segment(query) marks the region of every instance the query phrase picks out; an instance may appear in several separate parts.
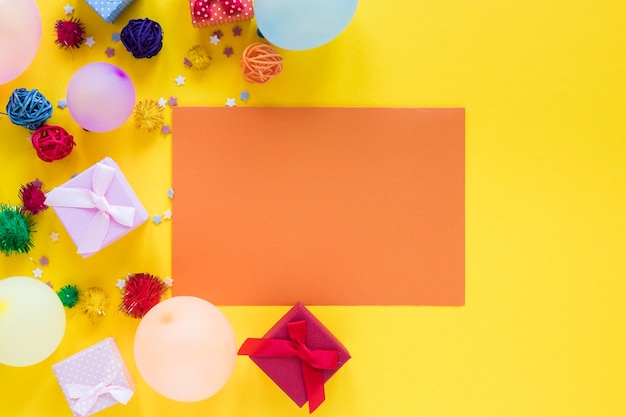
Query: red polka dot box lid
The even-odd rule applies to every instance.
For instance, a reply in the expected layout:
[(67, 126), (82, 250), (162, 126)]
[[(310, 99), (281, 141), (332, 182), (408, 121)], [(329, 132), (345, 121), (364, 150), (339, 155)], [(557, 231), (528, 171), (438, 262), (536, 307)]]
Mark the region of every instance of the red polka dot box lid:
[(192, 23), (194, 27), (203, 27), (214, 26), (236, 22), (249, 20), (254, 17), (253, 5), (251, 0), (191, 0), (190, 4)]

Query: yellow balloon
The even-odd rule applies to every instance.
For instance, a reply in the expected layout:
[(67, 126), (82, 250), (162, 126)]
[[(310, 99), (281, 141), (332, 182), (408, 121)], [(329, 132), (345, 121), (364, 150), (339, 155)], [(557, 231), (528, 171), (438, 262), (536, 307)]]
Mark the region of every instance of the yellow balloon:
[(139, 324), (134, 338), (134, 354), (137, 368), (147, 384), (164, 397), (181, 402), (195, 402), (211, 397), (225, 385), (233, 371), (236, 359), (236, 341), (233, 329), (222, 312), (212, 304), (200, 298), (189, 296), (176, 296), (161, 302), (148, 311)]
[(35, 0), (0, 0), (0, 84), (4, 84), (16, 78), (26, 70), (35, 57), (40, 45), (42, 30), (41, 14)]
[(0, 280), (0, 363), (12, 366), (28, 366), (41, 362), (47, 358), (57, 349), (64, 335), (66, 324), (66, 317), (64, 308), (59, 297), (49, 286), (34, 278), (22, 277), (11, 277)]

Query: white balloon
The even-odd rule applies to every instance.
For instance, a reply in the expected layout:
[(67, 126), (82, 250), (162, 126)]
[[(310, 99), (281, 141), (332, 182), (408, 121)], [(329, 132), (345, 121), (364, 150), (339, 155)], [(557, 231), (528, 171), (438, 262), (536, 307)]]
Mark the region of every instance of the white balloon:
[(50, 356), (58, 347), (64, 335), (66, 324), (66, 317), (63, 305), (57, 294), (46, 284), (34, 278), (22, 277), (11, 277), (0, 280), (0, 363), (12, 366), (28, 366), (41, 362)]

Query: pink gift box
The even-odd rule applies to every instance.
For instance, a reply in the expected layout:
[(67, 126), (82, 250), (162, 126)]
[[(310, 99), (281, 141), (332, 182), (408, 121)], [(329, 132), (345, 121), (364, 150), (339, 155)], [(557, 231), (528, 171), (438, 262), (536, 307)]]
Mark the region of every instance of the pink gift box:
[(85, 257), (89, 256), (109, 245), (136, 228), (147, 220), (149, 216), (117, 164), (112, 159), (107, 157), (53, 190), (46, 194), (46, 204), (52, 207), (78, 249), (78, 253)]
[[(321, 399), (313, 405), (308, 397), (303, 364), (300, 357), (309, 355), (302, 353), (302, 349), (296, 348), (299, 352), (295, 355), (284, 354), (284, 346), (278, 348), (259, 345), (258, 341), (262, 342), (266, 339), (280, 340), (284, 343), (292, 343), (294, 333), (290, 333), (289, 326), (306, 322), (305, 340), (306, 352), (324, 351), (324, 353), (336, 352), (336, 366), (332, 369), (319, 369), (320, 373), (318, 377), (325, 384), (351, 357), (346, 348), (329, 331), (302, 303), (298, 302), (268, 331), (262, 339), (247, 339), (240, 349), (239, 354), (249, 354), (251, 360), (268, 376), (301, 408), (308, 400), (311, 413), (324, 400), (323, 385)], [(276, 357), (258, 356), (250, 352), (256, 351), (270, 356), (274, 355), (276, 351), (282, 351)], [(269, 349), (274, 353), (268, 354)]]
[(251, 20), (254, 16), (253, 4), (251, 0), (241, 0), (241, 11), (231, 14), (226, 12), (230, 0), (190, 0), (191, 17), (193, 26), (199, 28), (220, 25), (242, 21)]
[(113, 338), (110, 337), (61, 361), (52, 366), (53, 371), (69, 405), (75, 417), (86, 417), (111, 406), (117, 403), (127, 404), (135, 392), (135, 383), (125, 363)]

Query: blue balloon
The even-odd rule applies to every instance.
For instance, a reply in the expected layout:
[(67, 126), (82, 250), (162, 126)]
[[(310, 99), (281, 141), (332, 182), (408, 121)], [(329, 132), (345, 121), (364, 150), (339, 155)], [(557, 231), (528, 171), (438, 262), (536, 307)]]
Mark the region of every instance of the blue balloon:
[(267, 41), (280, 48), (291, 50), (305, 50), (315, 48), (330, 42), (343, 32), (352, 19), (356, 11), (358, 0), (256, 0), (254, 4), (255, 10), (255, 18), (259, 29)]

